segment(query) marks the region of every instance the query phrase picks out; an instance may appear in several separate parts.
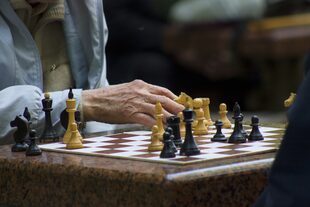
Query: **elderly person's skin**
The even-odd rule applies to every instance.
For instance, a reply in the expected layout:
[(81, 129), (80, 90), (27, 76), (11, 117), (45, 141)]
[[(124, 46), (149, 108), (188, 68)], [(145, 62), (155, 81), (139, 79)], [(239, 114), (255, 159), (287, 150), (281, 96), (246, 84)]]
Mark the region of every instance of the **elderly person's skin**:
[(173, 100), (176, 96), (172, 92), (165, 88), (149, 84), (140, 80), (136, 80), (131, 82), (122, 84), (108, 86), (108, 87), (90, 90), (86, 90), (82, 92), (83, 105), (84, 117), (85, 121), (95, 121), (111, 123), (138, 123), (150, 127), (155, 124), (155, 105), (157, 100), (163, 105), (164, 120), (173, 114), (176, 114), (184, 109), (184, 107)]

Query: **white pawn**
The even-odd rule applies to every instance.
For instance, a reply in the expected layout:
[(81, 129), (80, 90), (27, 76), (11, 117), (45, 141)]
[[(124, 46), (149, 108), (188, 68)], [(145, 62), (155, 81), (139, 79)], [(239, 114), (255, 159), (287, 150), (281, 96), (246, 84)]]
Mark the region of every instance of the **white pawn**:
[(204, 114), (206, 121), (207, 125), (209, 126), (213, 125), (213, 122), (211, 118), (209, 104), (210, 106), (210, 99), (208, 98), (202, 98), (203, 103), (202, 106), (204, 113)]
[(160, 102), (158, 101), (157, 100), (155, 107), (155, 111), (156, 125), (158, 128), (158, 132), (160, 136), (160, 139), (162, 142), (163, 138), (163, 134), (165, 131), (164, 132), (163, 119), (164, 115), (163, 114), (163, 110)]
[(203, 102), (202, 99), (196, 98), (195, 100), (194, 98), (193, 105), (196, 116), (196, 123), (197, 123), (193, 131), (193, 134), (196, 135), (204, 135), (208, 134), (208, 130), (204, 122), (205, 122), (205, 118), (203, 108), (202, 110), (202, 106)]
[(77, 124), (76, 123), (72, 123), (71, 126), (71, 136), (69, 141), (66, 146), (67, 149), (78, 149), (83, 148), (83, 145), (81, 141), (81, 136), (77, 128)]
[(231, 127), (231, 123), (227, 117), (227, 107), (225, 103), (221, 103), (219, 107), (220, 120), (223, 122), (223, 127), (221, 128), (225, 128), (230, 129)]
[(161, 151), (163, 148), (163, 144), (164, 143), (160, 142), (160, 135), (158, 131), (158, 128), (155, 124), (152, 128), (151, 142), (148, 147), (148, 151)]
[[(196, 114), (197, 114), (197, 110), (198, 111), (201, 109), (202, 105), (202, 99), (198, 98), (195, 98), (192, 102), (193, 110), (195, 113)], [(192, 124), (192, 129), (194, 129), (197, 125), (198, 124), (197, 115), (195, 115), (194, 120)], [(198, 107), (197, 102), (201, 102), (201, 106), (200, 103)]]

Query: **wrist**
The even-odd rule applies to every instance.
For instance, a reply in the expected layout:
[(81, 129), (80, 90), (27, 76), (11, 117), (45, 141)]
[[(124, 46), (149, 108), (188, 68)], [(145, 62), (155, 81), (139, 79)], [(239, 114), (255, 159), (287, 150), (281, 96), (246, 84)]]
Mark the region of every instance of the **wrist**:
[(83, 90), (81, 94), (81, 98), (82, 100), (81, 105), (80, 107), (82, 108), (84, 121), (91, 121), (93, 120), (92, 116), (93, 117), (92, 107), (91, 103), (93, 103), (93, 98), (92, 94), (90, 90)]

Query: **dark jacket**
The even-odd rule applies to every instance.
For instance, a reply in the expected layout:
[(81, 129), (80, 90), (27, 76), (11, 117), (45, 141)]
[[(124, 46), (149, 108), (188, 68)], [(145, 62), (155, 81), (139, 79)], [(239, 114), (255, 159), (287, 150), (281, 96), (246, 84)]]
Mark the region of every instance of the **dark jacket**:
[(288, 114), (289, 125), (288, 126), (282, 143), (271, 170), (269, 178), (269, 184), (264, 191), (254, 206), (257, 207), (310, 207), (310, 74), (308, 71), (310, 67), (309, 61), (310, 53), (306, 59), (306, 60), (306, 75), (297, 93), (297, 96), (295, 102), (291, 107)]

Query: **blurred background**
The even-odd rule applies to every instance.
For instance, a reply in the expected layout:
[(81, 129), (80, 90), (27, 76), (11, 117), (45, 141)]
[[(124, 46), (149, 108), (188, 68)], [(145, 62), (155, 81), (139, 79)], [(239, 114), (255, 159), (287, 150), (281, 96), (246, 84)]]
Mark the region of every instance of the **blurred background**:
[(283, 101), (289, 96), (290, 92), (296, 92), (303, 77), (304, 58), (310, 47), (310, 1), (302, 0), (103, 0), (105, 13), (109, 30), (109, 38), (107, 48), (108, 80), (112, 84), (127, 82), (138, 78), (148, 82), (166, 87), (178, 94), (182, 91), (194, 98), (199, 97), (209, 97), (211, 101), (211, 110), (217, 110), (219, 104), (223, 102), (232, 107), (235, 101), (239, 102), (243, 110), (256, 111), (284, 111)]

